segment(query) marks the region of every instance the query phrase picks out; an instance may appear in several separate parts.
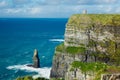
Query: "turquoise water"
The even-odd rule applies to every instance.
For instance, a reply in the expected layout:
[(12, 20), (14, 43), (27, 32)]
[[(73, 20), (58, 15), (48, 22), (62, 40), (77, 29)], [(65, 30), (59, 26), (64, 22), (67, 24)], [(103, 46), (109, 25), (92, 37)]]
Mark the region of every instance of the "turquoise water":
[[(54, 53), (55, 46), (59, 44), (64, 41), (64, 37), (65, 25), (67, 23), (67, 19), (59, 19), (57, 18), (53, 19), (41, 18), (43, 19), (35, 18), (26, 19), (20, 18), (12, 18), (14, 19), (6, 18), (1, 18), (0, 21), (0, 80), (12, 80), (19, 76), (30, 75), (47, 77), (48, 79), (49, 74), (52, 64), (52, 60)], [(32, 62), (32, 58), (34, 49), (38, 49), (40, 60), (40, 62), (41, 68), (36, 69), (32, 68), (26, 66), (26, 64), (31, 64)], [(48, 73), (48, 74), (45, 73), (49, 72)]]

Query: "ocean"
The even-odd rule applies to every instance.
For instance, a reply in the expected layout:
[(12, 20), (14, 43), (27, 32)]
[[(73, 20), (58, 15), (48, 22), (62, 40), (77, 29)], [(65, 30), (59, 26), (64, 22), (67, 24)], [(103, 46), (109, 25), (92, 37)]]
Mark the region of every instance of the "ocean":
[[(67, 22), (68, 19), (66, 18), (0, 18), (0, 80), (13, 80), (18, 77), (20, 76), (31, 75), (35, 77), (39, 77), (38, 76), (49, 78), (51, 66), (52, 66), (52, 59), (54, 54), (55, 46), (56, 46), (64, 41), (64, 36), (65, 26)], [(37, 49), (39, 54), (40, 62), (41, 67), (36, 69), (37, 68), (34, 68), (26, 66), (28, 64), (32, 64), (32, 58), (34, 50), (35, 49)]]

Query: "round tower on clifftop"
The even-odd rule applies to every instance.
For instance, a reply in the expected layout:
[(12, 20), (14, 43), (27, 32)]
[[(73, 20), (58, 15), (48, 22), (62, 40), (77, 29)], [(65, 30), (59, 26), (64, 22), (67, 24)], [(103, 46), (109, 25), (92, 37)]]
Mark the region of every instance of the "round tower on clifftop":
[(40, 62), (38, 55), (38, 50), (36, 49), (34, 50), (33, 61), (33, 67), (38, 68), (40, 67), (39, 60)]
[(87, 10), (83, 10), (82, 14), (83, 12), (83, 14), (87, 14)]

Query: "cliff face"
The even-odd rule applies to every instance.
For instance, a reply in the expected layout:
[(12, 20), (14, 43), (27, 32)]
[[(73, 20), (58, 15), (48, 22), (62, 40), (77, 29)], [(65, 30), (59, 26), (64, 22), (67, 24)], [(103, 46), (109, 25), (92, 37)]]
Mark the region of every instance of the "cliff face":
[(120, 74), (103, 74), (101, 78), (101, 80), (119, 80), (120, 78)]
[[(119, 65), (120, 50), (120, 15), (116, 15), (108, 14), (110, 15), (100, 14), (82, 14), (78, 15), (75, 15), (71, 16), (66, 25), (65, 36), (65, 42), (56, 47), (55, 55), (53, 59), (53, 63), (50, 77), (53, 78), (65, 78), (65, 75), (67, 75), (66, 77), (70, 76), (70, 75), (72, 76), (72, 73), (69, 70), (71, 63), (75, 61), (88, 62), (98, 62), (96, 61), (104, 62), (108, 64), (115, 64)], [(75, 77), (82, 72), (76, 70), (76, 73), (74, 74), (73, 75)], [(81, 79), (76, 78), (79, 80), (84, 80), (83, 78)], [(69, 78), (68, 80), (70, 80)]]
[(53, 59), (53, 64), (50, 77), (53, 78), (64, 78), (66, 73), (68, 69), (70, 64), (74, 61), (76, 60), (81, 61), (85, 60), (84, 59), (84, 56), (82, 56), (79, 54), (74, 56), (70, 54), (62, 52), (62, 53), (58, 51), (57, 50)]

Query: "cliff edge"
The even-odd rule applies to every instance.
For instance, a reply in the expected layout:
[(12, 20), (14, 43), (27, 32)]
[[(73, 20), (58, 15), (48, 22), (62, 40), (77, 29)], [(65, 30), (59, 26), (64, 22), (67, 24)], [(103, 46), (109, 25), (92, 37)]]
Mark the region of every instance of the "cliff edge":
[[(76, 14), (71, 16), (66, 25), (65, 34), (65, 42), (57, 46), (55, 50), (55, 54), (53, 59), (53, 63), (50, 77), (53, 78), (62, 78), (66, 80), (75, 80), (73, 79), (80, 80), (94, 80), (97, 73), (93, 70), (94, 71), (90, 71), (93, 69), (97, 69), (98, 71), (96, 72), (99, 72), (99, 70), (107, 70), (102, 72), (110, 72), (109, 68), (110, 69), (113, 69), (109, 66), (114, 65), (118, 67), (119, 67), (120, 63), (119, 60), (120, 62), (120, 15), (118, 14)], [(115, 70), (114, 70), (110, 73), (116, 73)], [(96, 67), (102, 66), (99, 69), (97, 68)], [(91, 67), (92, 66), (91, 70), (87, 69)], [(84, 69), (81, 68), (84, 66)], [(117, 73), (119, 73), (119, 70), (116, 71), (118, 71)], [(95, 80), (99, 80), (101, 79), (97, 79)], [(84, 70), (85, 68), (86, 70), (86, 71)], [(86, 67), (89, 66), (88, 68)]]

